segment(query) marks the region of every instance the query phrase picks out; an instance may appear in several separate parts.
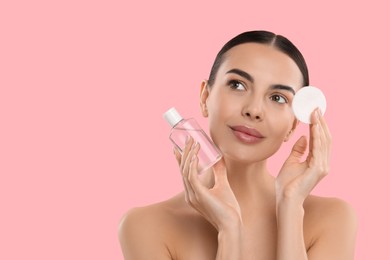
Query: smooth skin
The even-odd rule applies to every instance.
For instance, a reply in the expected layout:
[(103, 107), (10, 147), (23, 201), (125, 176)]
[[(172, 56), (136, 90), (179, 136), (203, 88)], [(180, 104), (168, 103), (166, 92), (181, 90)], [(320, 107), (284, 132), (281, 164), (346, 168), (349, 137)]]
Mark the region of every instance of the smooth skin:
[[(190, 137), (182, 154), (174, 150), (183, 181), (184, 191), (168, 200), (144, 207), (132, 209), (123, 216), (119, 226), (119, 237), (124, 257), (128, 260), (169, 259), (188, 260), (211, 259), (236, 260), (240, 259), (315, 260), (353, 260), (358, 218), (351, 206), (338, 198), (327, 198), (310, 195), (311, 190), (329, 173), (331, 146), (331, 135), (325, 120), (318, 109), (313, 112), (309, 138), (304, 136), (298, 139), (276, 178), (267, 171), (266, 162), (292, 135), (298, 123), (293, 114), (291, 106), (293, 93), (285, 89), (274, 88), (276, 84), (290, 86), (296, 93), (302, 85), (302, 76), (296, 64), (285, 54), (271, 46), (255, 43), (246, 43), (235, 46), (226, 53), (226, 58), (219, 69), (213, 86), (209, 86), (206, 80), (202, 82), (200, 92), (200, 105), (203, 116), (208, 117), (211, 137), (222, 152), (223, 158), (202, 175), (198, 175), (197, 170), (199, 146)], [(264, 137), (260, 142), (253, 144), (244, 143), (235, 137), (230, 126), (243, 125), (257, 129)], [(249, 78), (236, 70), (246, 72)], [(303, 157), (307, 149), (308, 155)]]

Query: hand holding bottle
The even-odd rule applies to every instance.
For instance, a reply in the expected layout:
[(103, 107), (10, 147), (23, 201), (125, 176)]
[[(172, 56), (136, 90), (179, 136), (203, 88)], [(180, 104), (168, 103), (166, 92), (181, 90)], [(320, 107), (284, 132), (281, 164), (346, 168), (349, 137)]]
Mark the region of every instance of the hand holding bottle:
[(242, 222), (240, 207), (232, 190), (229, 184), (227, 176), (226, 167), (223, 158), (219, 160), (215, 165), (210, 168), (213, 172), (215, 181), (214, 186), (210, 189), (202, 184), (199, 178), (197, 169), (199, 160), (197, 154), (200, 148), (200, 144), (194, 144), (193, 138), (189, 137), (182, 155), (175, 146), (174, 150), (176, 158), (179, 164), (184, 184), (186, 202), (195, 209), (219, 231), (229, 229)]

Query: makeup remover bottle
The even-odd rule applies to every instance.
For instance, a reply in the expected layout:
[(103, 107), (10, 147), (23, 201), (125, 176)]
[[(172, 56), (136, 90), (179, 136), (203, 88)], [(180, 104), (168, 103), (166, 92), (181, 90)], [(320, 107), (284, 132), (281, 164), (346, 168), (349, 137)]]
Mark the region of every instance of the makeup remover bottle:
[(178, 113), (174, 107), (171, 107), (168, 111), (164, 113), (163, 118), (169, 123), (172, 128), (169, 137), (172, 142), (179, 150), (181, 154), (183, 153), (187, 136), (191, 136), (194, 140), (194, 142), (198, 142), (200, 145), (200, 149), (198, 153), (199, 162), (198, 167), (198, 173), (201, 173), (216, 163), (222, 156), (221, 152), (193, 118), (185, 119)]

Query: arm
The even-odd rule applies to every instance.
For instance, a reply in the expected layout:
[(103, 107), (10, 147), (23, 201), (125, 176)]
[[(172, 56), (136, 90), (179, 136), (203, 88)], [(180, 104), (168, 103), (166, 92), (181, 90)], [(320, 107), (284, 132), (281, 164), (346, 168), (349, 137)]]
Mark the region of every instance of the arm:
[(119, 239), (123, 255), (125, 260), (152, 259), (171, 260), (172, 258), (168, 248), (164, 245), (164, 241), (161, 236), (162, 232), (159, 232), (159, 225), (154, 222), (156, 221), (151, 221), (151, 215), (153, 218), (153, 214), (147, 214), (147, 212), (141, 208), (136, 208), (131, 210), (125, 215), (123, 217), (120, 222), (118, 231)]
[(238, 260), (242, 259), (241, 245), (242, 237), (242, 223), (239, 222), (234, 225), (232, 225), (228, 228), (223, 230), (218, 230), (218, 249), (217, 253), (216, 260)]
[(353, 260), (354, 256), (355, 240), (357, 228), (357, 219), (356, 214), (352, 207), (344, 201), (336, 199), (332, 199), (324, 208), (323, 217), (317, 220), (320, 227), (319, 235), (313, 239), (314, 243), (310, 247), (306, 254), (303, 232), (303, 222), (304, 210), (302, 206), (292, 201), (285, 201), (279, 205), (278, 212), (278, 259), (295, 259), (326, 260), (330, 259), (335, 260)]
[(185, 198), (187, 203), (196, 210), (208, 221), (215, 227), (218, 232), (218, 247), (216, 260), (238, 260), (242, 259), (242, 225), (241, 210), (228, 181), (226, 167), (223, 158), (215, 164), (212, 168), (214, 175), (214, 186), (210, 189), (202, 184), (198, 176), (198, 159), (197, 154), (200, 148), (199, 144), (193, 145), (193, 140), (191, 137), (187, 143), (182, 155), (175, 149), (176, 158), (179, 163), (185, 189)]
[(353, 259), (354, 242), (356, 231), (356, 218), (351, 208), (344, 203), (333, 203), (339, 207), (332, 206), (323, 213), (321, 219), (316, 220), (323, 229), (315, 240), (314, 243), (307, 252), (305, 246), (303, 234), (303, 227), (304, 209), (303, 204), (306, 198), (323, 177), (327, 176), (329, 169), (329, 164), (331, 140), (330, 134), (324, 118), (317, 109), (312, 116), (313, 123), (310, 127), (310, 137), (309, 152), (305, 161), (300, 162), (306, 150), (307, 144), (306, 138), (302, 137), (295, 144), (290, 155), (283, 166), (276, 180), (276, 193), (277, 209), (276, 207), (278, 230), (277, 255), (277, 260), (296, 260), (341, 259)]
[(304, 210), (302, 206), (292, 201), (283, 201), (278, 204), (276, 210), (277, 214), (277, 225), (278, 231), (277, 235), (278, 239), (277, 244), (277, 260), (297, 259), (304, 260), (308, 260), (304, 241), (303, 230), (303, 224)]

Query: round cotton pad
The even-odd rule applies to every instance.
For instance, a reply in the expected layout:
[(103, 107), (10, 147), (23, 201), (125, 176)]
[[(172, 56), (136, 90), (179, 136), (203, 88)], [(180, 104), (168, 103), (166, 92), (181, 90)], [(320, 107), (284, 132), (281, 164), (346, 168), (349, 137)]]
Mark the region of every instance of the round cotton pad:
[(311, 123), (311, 113), (318, 107), (321, 111), (323, 115), (326, 110), (326, 99), (324, 95), (321, 90), (315, 87), (311, 86), (307, 86), (301, 88), (295, 95), (292, 102), (292, 108), (295, 115), (298, 120), (304, 123), (309, 124)]

